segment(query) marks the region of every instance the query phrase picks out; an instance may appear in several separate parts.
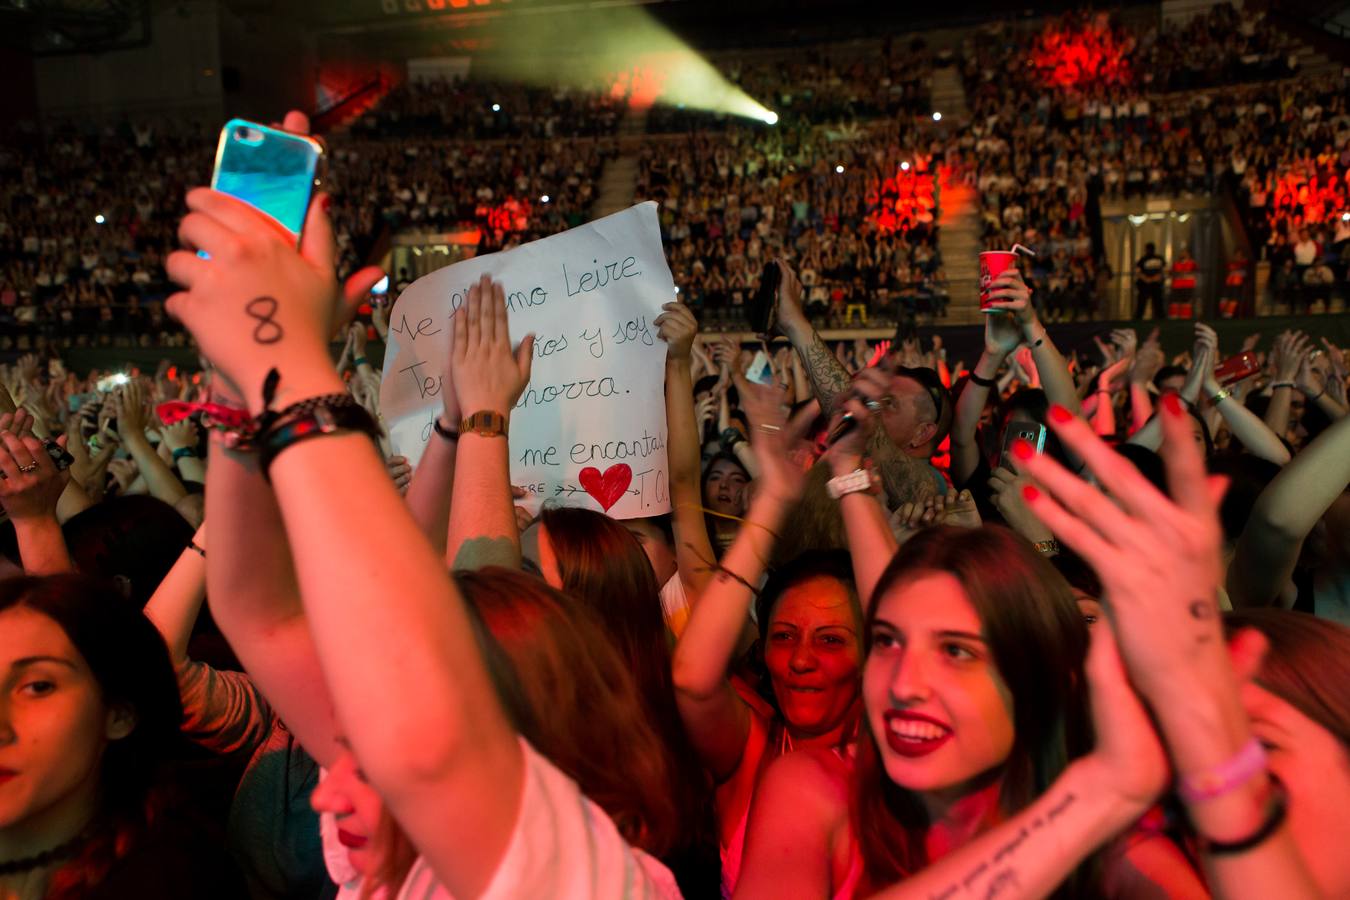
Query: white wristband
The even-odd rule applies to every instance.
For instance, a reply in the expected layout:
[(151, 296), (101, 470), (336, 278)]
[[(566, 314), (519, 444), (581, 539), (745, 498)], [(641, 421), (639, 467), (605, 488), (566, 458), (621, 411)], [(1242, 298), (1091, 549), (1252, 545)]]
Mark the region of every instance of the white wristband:
[(845, 495), (850, 493), (870, 491), (872, 484), (870, 471), (862, 469), (857, 469), (852, 472), (832, 478), (827, 482), (827, 492), (831, 498), (838, 499)]

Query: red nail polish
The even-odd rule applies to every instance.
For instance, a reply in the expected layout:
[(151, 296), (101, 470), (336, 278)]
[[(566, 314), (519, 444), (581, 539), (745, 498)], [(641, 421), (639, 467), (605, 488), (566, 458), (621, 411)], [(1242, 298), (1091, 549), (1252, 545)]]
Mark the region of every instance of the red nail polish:
[(324, 194), (321, 200), (321, 208), (324, 213), (327, 214), (331, 207), (332, 200), (331, 195)]
[(1049, 417), (1055, 422), (1059, 424), (1064, 424), (1072, 421), (1073, 415), (1067, 408), (1059, 404), (1052, 404), (1049, 409)]
[(1022, 487), (1022, 494), (1025, 501), (1029, 503), (1033, 503), (1040, 498), (1041, 494), (1038, 488), (1029, 484)]
[(1035, 454), (1032, 446), (1027, 440), (1019, 439), (1013, 443), (1011, 450), (1013, 456), (1019, 460), (1024, 461), (1030, 460)]
[(1185, 411), (1181, 399), (1177, 393), (1169, 393), (1164, 396), (1162, 401), (1164, 406), (1171, 415), (1178, 416), (1184, 415)]

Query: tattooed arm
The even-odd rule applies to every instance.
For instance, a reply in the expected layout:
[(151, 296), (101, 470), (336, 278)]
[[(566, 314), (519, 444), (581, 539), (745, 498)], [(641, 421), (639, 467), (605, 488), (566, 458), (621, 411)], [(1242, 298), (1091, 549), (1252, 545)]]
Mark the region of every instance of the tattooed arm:
[(848, 373), (807, 319), (802, 308), (802, 287), (795, 273), (783, 259), (777, 259), (782, 275), (780, 283), (777, 311), (779, 329), (788, 337), (800, 358), (823, 413), (829, 418), (836, 413), (850, 385), (850, 378)]
[(851, 379), (846, 369), (830, 351), (821, 336), (808, 324), (805, 331), (792, 335), (792, 341), (804, 364), (815, 395), (819, 400), (823, 411), (827, 416), (832, 416), (840, 407), (851, 385)]

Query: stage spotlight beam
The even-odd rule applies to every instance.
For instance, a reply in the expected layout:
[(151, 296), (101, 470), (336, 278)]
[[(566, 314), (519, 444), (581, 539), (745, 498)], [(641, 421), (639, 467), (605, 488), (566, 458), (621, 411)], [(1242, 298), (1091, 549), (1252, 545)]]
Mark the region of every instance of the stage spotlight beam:
[[(737, 116), (774, 125), (780, 116), (749, 95), (640, 6), (607, 8), (589, 15), (533, 17), (495, 20), (492, 25), (498, 53), (474, 61), (474, 71), (484, 77), (548, 87), (564, 87), (590, 91), (606, 85), (616, 95), (628, 96), (634, 106), (666, 105)], [(562, 58), (560, 47), (568, 51)]]

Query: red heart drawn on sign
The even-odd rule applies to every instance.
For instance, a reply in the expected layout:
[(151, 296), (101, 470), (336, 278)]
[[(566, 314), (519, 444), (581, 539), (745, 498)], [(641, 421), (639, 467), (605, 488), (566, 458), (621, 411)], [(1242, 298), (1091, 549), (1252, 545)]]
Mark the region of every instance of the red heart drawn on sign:
[(602, 475), (596, 467), (586, 467), (579, 472), (578, 480), (587, 493), (599, 502), (605, 512), (615, 505), (628, 489), (632, 479), (632, 470), (628, 464), (619, 463), (609, 467)]

